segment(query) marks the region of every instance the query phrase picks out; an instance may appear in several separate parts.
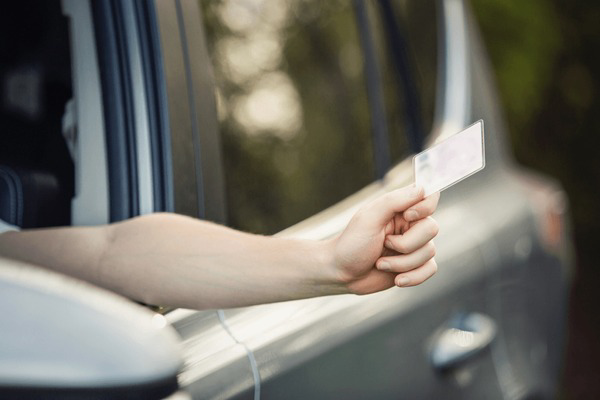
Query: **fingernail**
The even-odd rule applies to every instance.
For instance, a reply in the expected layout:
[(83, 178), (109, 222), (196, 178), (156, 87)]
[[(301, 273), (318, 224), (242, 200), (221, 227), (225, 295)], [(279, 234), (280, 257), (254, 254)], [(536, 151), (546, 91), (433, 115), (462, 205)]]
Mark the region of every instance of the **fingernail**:
[(404, 216), (405, 220), (409, 221), (413, 221), (417, 219), (418, 219), (418, 212), (414, 210), (407, 210), (406, 212), (405, 210)]
[(390, 263), (386, 261), (381, 261), (378, 265), (378, 269), (384, 271), (389, 271), (390, 269)]
[(410, 279), (407, 277), (403, 276), (398, 278), (396, 284), (401, 287), (404, 286), (408, 285), (410, 283)]
[(391, 250), (393, 250), (393, 246), (391, 241), (389, 239), (385, 241), (385, 246)]

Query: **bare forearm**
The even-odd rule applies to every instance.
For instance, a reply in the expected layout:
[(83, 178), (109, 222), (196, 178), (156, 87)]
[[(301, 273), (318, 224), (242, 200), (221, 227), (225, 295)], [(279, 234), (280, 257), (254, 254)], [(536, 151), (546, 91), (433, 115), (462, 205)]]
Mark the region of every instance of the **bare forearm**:
[(248, 234), (210, 223), (172, 214), (154, 214), (102, 227), (44, 229), (0, 235), (0, 255), (42, 266), (88, 281), (139, 301), (151, 304), (196, 308), (223, 308), (341, 293), (369, 294), (395, 286), (413, 286), (422, 283), (435, 273), (437, 266), (433, 258), (435, 250), (432, 240), (437, 233), (437, 225), (431, 217), (439, 198), (436, 194), (424, 199), (422, 189), (407, 186), (381, 196), (359, 210), (341, 235), (332, 240), (324, 241), (297, 240)]
[(157, 214), (115, 225), (111, 243), (100, 265), (100, 271), (112, 280), (119, 275), (122, 285), (112, 289), (149, 303), (201, 308), (229, 307), (302, 298), (343, 292), (343, 286), (336, 283), (328, 242), (304, 241), (251, 235), (206, 222), (171, 214)]
[(155, 214), (100, 228), (74, 228), (32, 231), (5, 235), (0, 240), (0, 250), (3, 254), (72, 275), (146, 303), (195, 308), (219, 308), (303, 298), (344, 292), (344, 286), (336, 282), (336, 276), (333, 268), (330, 242), (304, 241), (247, 234), (206, 222), (171, 214)]
[(15, 232), (8, 232), (0, 235), (0, 255), (6, 257), (54, 270), (80, 279), (99, 284), (98, 267), (101, 256), (108, 243), (109, 227), (73, 227), (38, 229)]

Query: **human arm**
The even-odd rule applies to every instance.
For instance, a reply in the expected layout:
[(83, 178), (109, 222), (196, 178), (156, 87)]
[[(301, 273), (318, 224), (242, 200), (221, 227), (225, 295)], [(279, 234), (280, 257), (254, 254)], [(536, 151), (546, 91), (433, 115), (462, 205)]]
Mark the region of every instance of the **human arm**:
[[(400, 275), (411, 279), (410, 285), (419, 284), (435, 272), (431, 240), (437, 232), (437, 225), (429, 216), (437, 206), (437, 195), (424, 199), (421, 191), (409, 187), (390, 192), (359, 210), (343, 233), (334, 238), (320, 241), (303, 240), (248, 234), (200, 220), (166, 213), (148, 215), (118, 223), (96, 227), (77, 227), (42, 229), (0, 234), (0, 254), (49, 268), (88, 281), (144, 303), (201, 309), (231, 307), (343, 293), (365, 294), (389, 288)], [(386, 260), (393, 260), (391, 272), (376, 269)], [(414, 219), (404, 217), (406, 209), (417, 210), (419, 215)], [(386, 239), (392, 240), (393, 245), (383, 246)]]

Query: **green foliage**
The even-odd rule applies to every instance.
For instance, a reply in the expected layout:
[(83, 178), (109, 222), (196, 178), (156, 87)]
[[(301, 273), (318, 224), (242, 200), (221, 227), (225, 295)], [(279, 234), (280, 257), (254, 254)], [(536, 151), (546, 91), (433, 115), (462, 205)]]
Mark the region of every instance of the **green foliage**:
[(474, 0), (472, 4), (485, 38), (496, 73), (504, 104), (509, 116), (509, 122), (512, 128), (521, 131), (528, 128), (535, 116), (544, 107), (544, 96), (553, 79), (554, 67), (564, 43), (559, 27), (559, 17), (552, 3), (545, 0), (512, 1), (504, 0)]
[(520, 162), (558, 178), (566, 188), (572, 204), (571, 208), (580, 242), (588, 240), (590, 234), (598, 232), (598, 222), (600, 218), (600, 193), (594, 189), (600, 181), (600, 158), (596, 154), (600, 141), (593, 133), (600, 130), (598, 115), (600, 104), (596, 99), (598, 77), (592, 72), (600, 69), (600, 64), (596, 56), (600, 41), (597, 25), (600, 7), (596, 2), (582, 1), (566, 2), (533, 0), (525, 2), (514, 0), (472, 0), (497, 77), (499, 90), (506, 110), (514, 152)]

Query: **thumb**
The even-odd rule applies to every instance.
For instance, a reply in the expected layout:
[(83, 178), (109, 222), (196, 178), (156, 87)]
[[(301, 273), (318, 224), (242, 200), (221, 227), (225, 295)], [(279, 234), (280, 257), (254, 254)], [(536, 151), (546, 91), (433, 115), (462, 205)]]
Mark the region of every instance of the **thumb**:
[(396, 213), (400, 213), (422, 200), (424, 196), (424, 190), (420, 187), (411, 185), (389, 192), (374, 200), (365, 210), (367, 219), (376, 225), (377, 229), (386, 226), (389, 221)]

